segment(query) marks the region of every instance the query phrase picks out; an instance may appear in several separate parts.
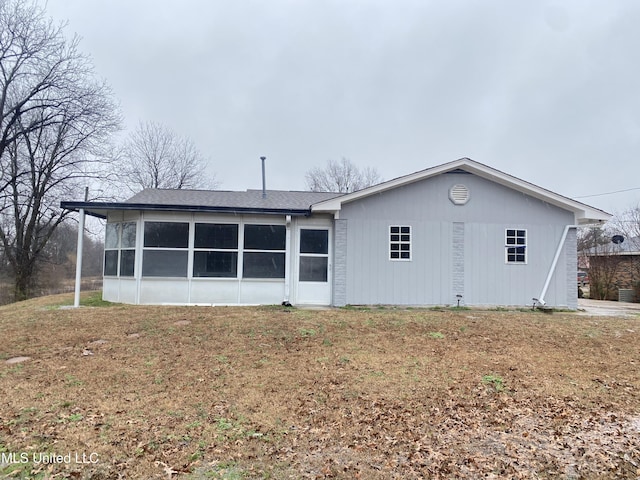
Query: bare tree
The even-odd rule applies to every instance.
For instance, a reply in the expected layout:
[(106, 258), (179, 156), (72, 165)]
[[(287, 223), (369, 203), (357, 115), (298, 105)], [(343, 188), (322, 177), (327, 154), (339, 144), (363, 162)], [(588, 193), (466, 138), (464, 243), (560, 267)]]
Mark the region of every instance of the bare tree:
[(33, 287), (38, 263), (50, 238), (69, 213), (59, 208), (60, 199), (71, 197), (89, 177), (99, 176), (105, 163), (102, 150), (113, 132), (118, 128), (120, 119), (108, 87), (95, 79), (89, 59), (78, 51), (78, 39), (65, 40), (62, 25), (54, 25), (38, 5), (18, 0), (0, 1), (0, 244), (14, 281), (14, 299), (19, 300), (29, 296)]
[(205, 174), (207, 162), (190, 138), (180, 137), (173, 131), (164, 125), (153, 122), (141, 122), (135, 131), (130, 134), (123, 148), (120, 181), (126, 185), (133, 193), (146, 188), (162, 188), (175, 189), (198, 188), (212, 188), (216, 186), (215, 176), (209, 177)]
[(637, 301), (640, 301), (640, 254), (636, 253), (640, 251), (640, 204), (633, 207), (629, 208), (614, 217), (611, 222), (615, 232), (622, 235), (624, 239), (623, 243), (620, 245), (626, 253), (625, 258), (625, 269), (630, 276), (631, 285), (634, 290)]
[(594, 299), (603, 300), (615, 298), (617, 291), (616, 279), (620, 269), (622, 258), (619, 254), (619, 247), (611, 241), (614, 231), (608, 226), (602, 228), (594, 227), (582, 231), (578, 243), (578, 252), (582, 259), (581, 263), (589, 265), (589, 296)]
[(316, 167), (310, 170), (306, 174), (306, 180), (307, 188), (311, 191), (319, 191), (349, 193), (374, 185), (382, 181), (381, 177), (377, 170), (371, 167), (359, 168), (350, 160), (344, 157), (339, 161), (329, 160), (324, 168)]
[(625, 242), (629, 242), (633, 244), (633, 248), (637, 251), (640, 251), (640, 205), (626, 209), (622, 213), (616, 214), (610, 222), (612, 228), (625, 237)]

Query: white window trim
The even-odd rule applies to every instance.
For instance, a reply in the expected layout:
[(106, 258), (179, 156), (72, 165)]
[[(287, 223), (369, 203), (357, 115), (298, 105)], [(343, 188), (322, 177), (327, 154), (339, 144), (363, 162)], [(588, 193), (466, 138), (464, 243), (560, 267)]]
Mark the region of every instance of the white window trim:
[[(330, 282), (331, 256), (330, 258), (331, 250), (331, 233), (328, 227), (324, 226), (304, 225), (299, 227), (298, 234), (297, 257), (296, 261), (297, 265), (297, 277), (299, 282), (309, 284), (313, 283), (318, 284), (326, 284)], [(323, 281), (300, 280), (300, 259), (303, 257), (327, 258), (327, 280)], [(327, 231), (327, 253), (306, 253), (300, 252), (302, 232), (304, 230), (308, 230)]]
[[(129, 275), (123, 276), (121, 273), (121, 259), (123, 251), (133, 251), (135, 256), (137, 257), (136, 250), (136, 244), (138, 235), (137, 226), (137, 222), (131, 221), (120, 221), (116, 222), (110, 222), (106, 225), (116, 225), (116, 247), (106, 247), (106, 237), (103, 258), (103, 277), (108, 278), (121, 278), (128, 279), (135, 278), (136, 270), (135, 259), (134, 262), (134, 271), (133, 275)], [(125, 224), (132, 224), (136, 226), (136, 241), (132, 247), (131, 246), (123, 247), (122, 242), (123, 229)], [(106, 251), (117, 251), (117, 259), (116, 274), (112, 275), (106, 275), (104, 272), (106, 260)]]
[[(402, 225), (396, 224), (394, 225), (389, 225), (388, 230), (387, 242), (388, 246), (389, 256), (388, 254), (389, 261), (398, 262), (408, 262), (412, 261), (412, 225)], [(392, 254), (391, 245), (396, 243), (402, 245), (409, 245), (409, 258), (392, 258)], [(409, 241), (401, 241), (403, 240), (393, 241), (391, 240), (392, 228), (399, 228), (399, 232), (398, 235), (407, 235), (406, 233), (402, 234), (402, 228), (409, 228)], [(401, 257), (402, 250), (399, 250), (400, 256)]]
[[(243, 269), (238, 271), (238, 278), (244, 281), (248, 280), (251, 281), (262, 280), (277, 281), (284, 282), (286, 275), (286, 267), (288, 260), (288, 255), (286, 241), (285, 244), (285, 248), (281, 250), (275, 250), (257, 249), (245, 248), (244, 243), (246, 226), (256, 225), (259, 226), (281, 226), (285, 227), (285, 236), (286, 234), (286, 225), (279, 223), (268, 223), (257, 221), (250, 221), (242, 224), (241, 228), (242, 230), (242, 244), (240, 244), (240, 235), (239, 238), (239, 249), (238, 253), (242, 258), (241, 263), (240, 261), (238, 267)], [(280, 253), (284, 254), (285, 270), (285, 277), (257, 277), (245, 276), (244, 273), (245, 253)]]
[[(195, 252), (231, 252), (237, 254), (236, 265), (236, 276), (194, 276), (194, 264), (191, 265), (190, 274), (190, 278), (199, 280), (202, 279), (213, 279), (232, 280), (236, 280), (241, 276), (238, 268), (240, 256), (240, 244), (239, 244), (241, 225), (239, 222), (234, 223), (232, 222), (208, 221), (201, 221), (197, 220), (193, 222), (193, 244), (192, 255), (195, 260)], [(238, 242), (235, 248), (228, 248), (227, 249), (217, 248), (201, 247), (195, 248), (195, 232), (197, 224), (214, 225), (232, 225), (238, 227)]]
[[(150, 219), (144, 219), (142, 223), (141, 242), (142, 245), (141, 256), (142, 265), (141, 263), (140, 277), (146, 280), (151, 279), (183, 279), (185, 280), (193, 278), (190, 271), (192, 267), (193, 234), (192, 221), (187, 221), (179, 219), (164, 220)], [(187, 271), (185, 276), (168, 276), (160, 275), (160, 276), (144, 274), (144, 255), (145, 251), (162, 251), (183, 252), (187, 252)], [(164, 223), (187, 224), (188, 228), (188, 238), (187, 247), (150, 247), (144, 245), (145, 239), (145, 223)]]
[[(504, 242), (505, 246), (504, 253), (505, 257), (505, 264), (510, 265), (528, 265), (528, 231), (526, 228), (506, 227), (505, 230)], [(517, 237), (517, 231), (524, 231), (525, 245), (519, 245), (517, 244), (513, 245), (507, 244), (507, 232), (510, 230), (516, 230), (516, 239)], [(513, 247), (525, 247), (524, 255), (525, 259), (524, 262), (518, 261), (509, 261), (508, 256), (509, 256), (508, 249)]]

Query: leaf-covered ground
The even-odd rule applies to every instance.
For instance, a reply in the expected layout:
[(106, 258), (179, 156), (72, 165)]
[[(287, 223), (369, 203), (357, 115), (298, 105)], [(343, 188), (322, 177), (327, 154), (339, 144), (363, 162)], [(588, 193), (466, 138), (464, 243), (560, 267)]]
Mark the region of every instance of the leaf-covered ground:
[[(92, 308), (60, 309), (55, 305), (71, 299), (61, 296), (0, 307), (0, 475), (18, 478), (90, 478), (281, 479), (358, 478), (365, 479), (474, 478), (637, 478), (640, 474), (640, 318), (585, 317), (573, 314), (506, 311), (402, 309), (340, 309), (316, 311), (275, 307), (233, 308), (105, 306), (94, 300)], [(31, 358), (21, 363), (6, 363), (19, 355)]]

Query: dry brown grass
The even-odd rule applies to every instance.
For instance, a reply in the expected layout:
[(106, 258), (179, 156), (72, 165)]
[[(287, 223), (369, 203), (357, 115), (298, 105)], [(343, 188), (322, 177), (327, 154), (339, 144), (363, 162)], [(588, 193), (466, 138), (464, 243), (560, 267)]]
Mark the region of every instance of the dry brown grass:
[[(24, 478), (224, 478), (229, 479), (280, 478), (636, 478), (640, 473), (640, 319), (583, 317), (575, 314), (461, 310), (342, 309), (314, 311), (275, 307), (229, 308), (114, 306), (66, 310), (55, 306), (72, 300), (69, 295), (43, 298), (0, 308), (0, 451), (5, 455), (0, 474)], [(72, 463), (37, 464), (32, 459), (43, 452), (72, 455)], [(27, 463), (6, 464), (10, 454), (27, 454)], [(30, 356), (31, 361), (10, 365), (5, 360), (17, 356)], [(76, 455), (92, 460), (97, 463), (75, 463)]]

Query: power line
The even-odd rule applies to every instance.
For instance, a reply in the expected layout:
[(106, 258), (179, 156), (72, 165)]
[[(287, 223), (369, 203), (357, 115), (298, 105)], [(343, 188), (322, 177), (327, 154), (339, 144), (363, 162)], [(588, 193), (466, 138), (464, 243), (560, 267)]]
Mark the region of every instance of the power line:
[(590, 195), (580, 196), (573, 197), (573, 198), (578, 199), (583, 198), (587, 198), (601, 196), (609, 195), (619, 193), (627, 192), (636, 190), (640, 190), (640, 187), (635, 187), (633, 188), (632, 188), (621, 190)]

